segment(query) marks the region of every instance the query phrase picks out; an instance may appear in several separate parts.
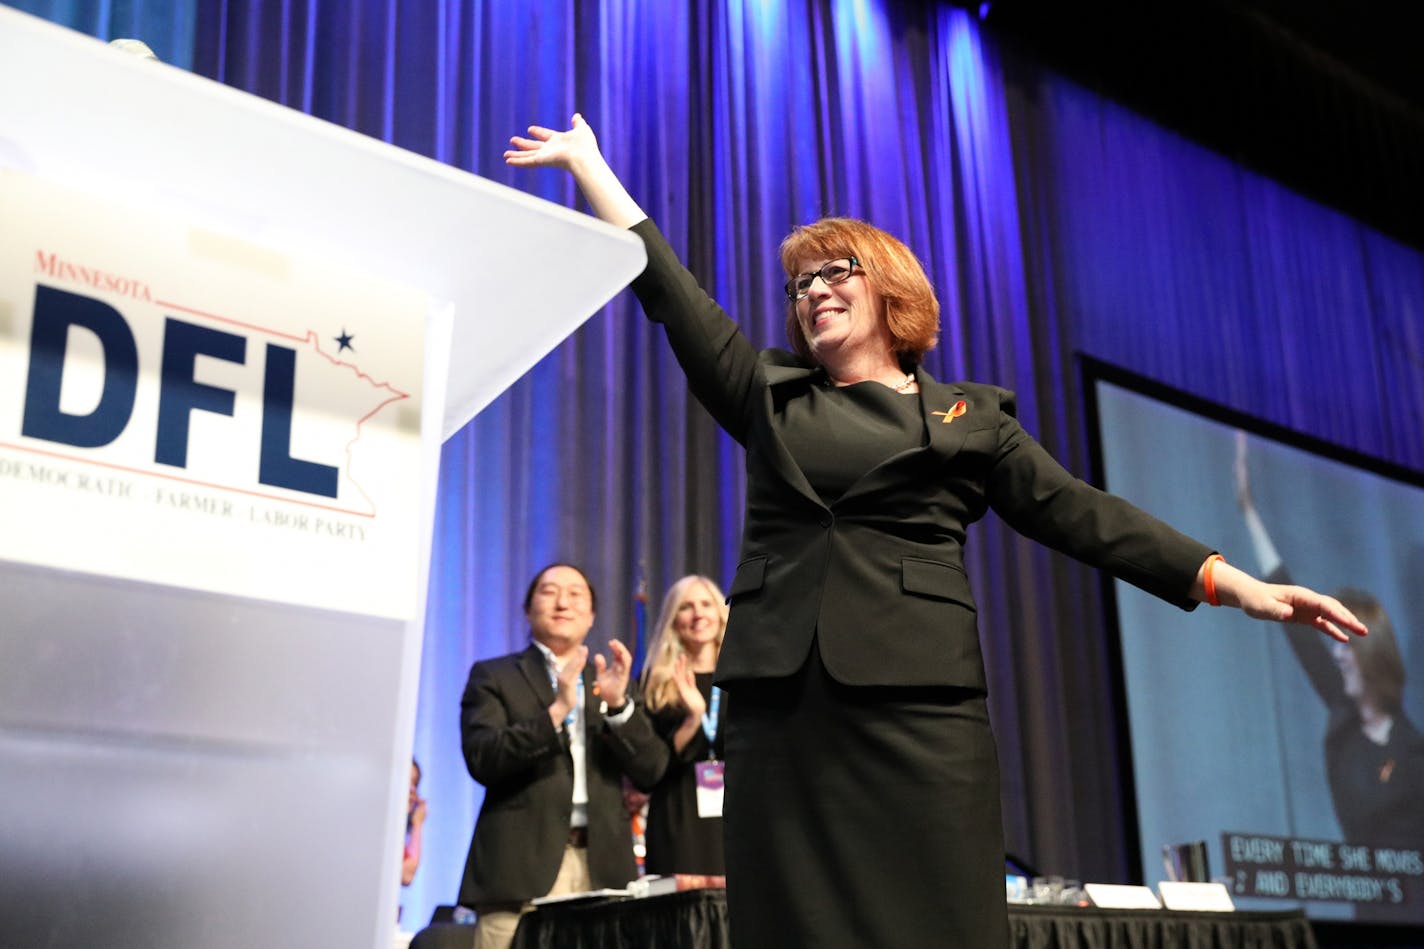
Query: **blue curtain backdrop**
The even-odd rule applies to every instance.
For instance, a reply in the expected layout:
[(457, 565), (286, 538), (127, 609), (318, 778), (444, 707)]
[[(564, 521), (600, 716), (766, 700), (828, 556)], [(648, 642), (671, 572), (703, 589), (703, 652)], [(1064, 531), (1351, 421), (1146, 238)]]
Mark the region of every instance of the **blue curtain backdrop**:
[(107, 41), (120, 38), (142, 39), (162, 61), (186, 69), (192, 69), (198, 0), (19, 0), (4, 4)]
[[(532, 122), (561, 125), (576, 108), (592, 122), (613, 165), (693, 269), (758, 344), (780, 344), (783, 313), (774, 250), (790, 226), (829, 213), (863, 216), (905, 239), (923, 258), (943, 300), (944, 335), (926, 364), (937, 377), (989, 380), (1018, 390), (1023, 422), (1072, 469), (1087, 474), (1087, 432), (1075, 355), (1087, 354), (1247, 413), (1418, 470), (1424, 463), (1424, 257), (997, 48), (972, 15), (945, 5), (869, 0), (602, 0), (351, 2), (234, 0), (201, 5), (190, 51), (194, 71), (563, 204), (577, 204), (569, 181), (549, 171), (510, 173), (499, 158), (508, 137)], [(740, 454), (688, 397), (675, 362), (625, 293), (445, 445), (416, 742), (430, 804), (423, 867), (404, 899), (408, 922), (453, 899), (481, 795), (459, 758), (458, 707), (469, 663), (527, 643), (518, 601), (530, 573), (546, 561), (568, 558), (586, 565), (601, 590), (596, 644), (631, 633), (636, 580), (645, 574), (655, 602), (672, 579), (695, 570), (728, 580), (736, 558), (743, 492)], [(991, 518), (970, 545), (968, 563), (980, 600), (994, 719), (1001, 745), (1009, 848), (1045, 869), (1086, 879), (1127, 880), (1134, 864), (1123, 816), (1122, 749), (1102, 588), (1096, 576), (1017, 537)], [(105, 37), (118, 4), (34, 4), (72, 11), (70, 24)], [(153, 23), (165, 36), (191, 6)]]

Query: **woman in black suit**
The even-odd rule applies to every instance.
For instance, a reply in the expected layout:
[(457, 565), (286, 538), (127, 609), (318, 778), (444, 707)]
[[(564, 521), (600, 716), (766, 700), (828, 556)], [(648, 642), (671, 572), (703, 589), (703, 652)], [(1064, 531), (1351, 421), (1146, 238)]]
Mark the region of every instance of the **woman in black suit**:
[(1203, 600), (1238, 606), (1254, 616), (1305, 623), (1339, 638), (1364, 629), (1338, 602), (1302, 588), (1265, 584), (1221, 562), (1209, 548), (1069, 475), (1017, 424), (1012, 393), (986, 384), (939, 384), (919, 364), (938, 333), (938, 304), (920, 265), (899, 240), (860, 221), (831, 218), (794, 231), (781, 246), (787, 281), (787, 327), (794, 351), (757, 351), (683, 266), (604, 161), (590, 127), (577, 115), (567, 132), (532, 126), (504, 155), (510, 165), (569, 169), (597, 216), (640, 235), (650, 260), (633, 288), (649, 318), (662, 325), (696, 396), (747, 453), (747, 507), (741, 560), (729, 592), (731, 612), (715, 680), (729, 691), (725, 833), (731, 933), (738, 947), (785, 946), (1001, 949), (1008, 942), (997, 758), (989, 726), (974, 604), (962, 562), (966, 528), (991, 507), (1015, 529), (1188, 609)]
[(677, 580), (666, 593), (649, 647), (641, 679), (645, 709), (655, 728), (669, 746), (669, 765), (660, 782), (651, 789), (646, 830), (646, 871), (651, 874), (726, 874), (721, 813), (726, 703), (724, 691), (713, 685), (713, 674), (725, 632), (728, 613), (723, 594), (715, 582), (706, 576), (690, 575)]

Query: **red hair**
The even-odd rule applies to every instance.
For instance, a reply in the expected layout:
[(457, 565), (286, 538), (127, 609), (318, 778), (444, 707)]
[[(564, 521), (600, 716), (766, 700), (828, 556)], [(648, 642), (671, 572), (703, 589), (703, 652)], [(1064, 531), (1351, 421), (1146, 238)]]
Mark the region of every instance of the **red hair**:
[[(893, 350), (905, 368), (920, 363), (924, 354), (936, 345), (939, 332), (939, 305), (932, 286), (918, 259), (901, 241), (884, 231), (856, 218), (829, 217), (793, 229), (780, 245), (780, 261), (789, 278), (795, 275), (800, 261), (854, 256), (883, 303), (882, 316), (893, 340)], [(809, 363), (816, 361), (796, 314), (796, 301), (790, 301), (786, 322), (787, 337), (794, 351)]]

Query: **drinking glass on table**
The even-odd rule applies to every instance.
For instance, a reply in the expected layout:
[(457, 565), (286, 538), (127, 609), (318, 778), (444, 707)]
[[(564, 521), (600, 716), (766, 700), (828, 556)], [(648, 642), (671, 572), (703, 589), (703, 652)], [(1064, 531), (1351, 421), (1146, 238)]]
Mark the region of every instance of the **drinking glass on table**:
[(1064, 877), (1056, 875), (1034, 877), (1031, 882), (1031, 896), (1030, 901), (1035, 904), (1046, 905), (1056, 905), (1059, 901), (1063, 889)]

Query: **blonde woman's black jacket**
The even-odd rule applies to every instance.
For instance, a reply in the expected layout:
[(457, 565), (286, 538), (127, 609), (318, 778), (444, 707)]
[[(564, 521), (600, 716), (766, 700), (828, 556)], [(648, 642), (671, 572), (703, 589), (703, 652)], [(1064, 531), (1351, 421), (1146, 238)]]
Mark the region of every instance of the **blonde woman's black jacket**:
[(721, 426), (746, 449), (747, 503), (740, 562), (729, 590), (730, 618), (717, 669), (718, 684), (791, 675), (804, 664), (815, 635), (825, 667), (835, 679), (849, 685), (936, 685), (985, 689), (975, 612), (963, 558), (966, 528), (992, 509), (1015, 530), (1189, 610), (1196, 606), (1187, 593), (1210, 549), (1129, 504), (1088, 485), (1065, 471), (1016, 421), (1012, 393), (994, 386), (972, 383), (941, 384), (920, 368), (915, 372), (926, 436), (922, 447), (896, 454), (868, 472), (836, 501), (824, 504), (793, 460), (777, 430), (777, 421), (787, 403), (827, 380), (823, 371), (782, 350), (757, 351), (680, 262), (651, 220), (632, 228), (645, 241), (649, 264), (632, 286), (650, 320), (662, 324), (693, 392)]

